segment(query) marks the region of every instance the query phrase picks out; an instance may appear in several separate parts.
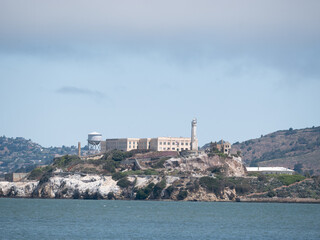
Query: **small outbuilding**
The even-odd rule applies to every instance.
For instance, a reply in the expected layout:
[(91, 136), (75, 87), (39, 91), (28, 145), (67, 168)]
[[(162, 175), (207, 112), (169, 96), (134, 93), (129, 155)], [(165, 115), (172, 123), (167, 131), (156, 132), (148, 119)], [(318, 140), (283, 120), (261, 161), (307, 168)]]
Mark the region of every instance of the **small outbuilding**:
[(253, 173), (270, 174), (287, 174), (292, 175), (294, 172), (295, 171), (287, 168), (281, 167), (246, 167), (248, 173)]
[(9, 174), (5, 174), (5, 180), (11, 182), (16, 182), (20, 181), (25, 178), (28, 174), (29, 173), (7, 173)]

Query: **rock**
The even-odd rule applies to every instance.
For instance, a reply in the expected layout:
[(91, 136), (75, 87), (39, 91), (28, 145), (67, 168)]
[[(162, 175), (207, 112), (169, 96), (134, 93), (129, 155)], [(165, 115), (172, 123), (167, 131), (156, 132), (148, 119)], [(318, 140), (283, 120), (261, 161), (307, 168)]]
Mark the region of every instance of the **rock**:
[(13, 182), (1, 181), (0, 184), (0, 196), (5, 197), (25, 197), (27, 198), (32, 196), (32, 192), (35, 190), (38, 185), (38, 181), (22, 182)]

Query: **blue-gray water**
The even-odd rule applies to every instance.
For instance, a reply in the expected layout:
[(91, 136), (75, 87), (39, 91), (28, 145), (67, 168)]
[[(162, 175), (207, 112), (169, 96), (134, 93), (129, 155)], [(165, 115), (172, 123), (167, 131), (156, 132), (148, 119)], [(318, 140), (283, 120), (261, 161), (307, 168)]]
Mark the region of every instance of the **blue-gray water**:
[(0, 199), (0, 239), (143, 239), (269, 239), (320, 239), (320, 205), (316, 204), (239, 203), (191, 202), (167, 202), (145, 201), (69, 200), (27, 199)]

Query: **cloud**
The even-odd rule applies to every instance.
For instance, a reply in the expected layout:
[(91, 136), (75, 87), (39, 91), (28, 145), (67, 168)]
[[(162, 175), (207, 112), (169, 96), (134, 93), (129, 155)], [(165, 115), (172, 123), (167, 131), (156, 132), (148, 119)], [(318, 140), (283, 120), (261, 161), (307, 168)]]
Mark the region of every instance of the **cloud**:
[(66, 86), (64, 87), (62, 87), (56, 90), (56, 92), (60, 94), (73, 95), (84, 95), (92, 97), (100, 98), (104, 98), (105, 96), (105, 94), (99, 91), (94, 91), (86, 88), (82, 88)]
[(289, 79), (320, 79), (320, 15), (318, 11), (320, 4), (320, 0), (245, 0), (241, 1), (237, 0), (165, 0), (161, 1), (151, 0), (94, 0), (90, 1), (82, 0), (55, 1), (41, 0), (2, 0), (0, 4), (0, 55), (25, 54), (34, 56), (38, 54), (40, 58), (78, 59), (75, 61), (95, 61), (99, 64), (112, 65), (114, 71), (122, 65), (125, 60), (138, 55), (137, 62), (144, 59), (157, 61), (157, 57), (166, 59), (169, 64), (183, 66), (183, 71), (196, 67), (200, 68), (217, 61), (229, 62), (235, 59), (250, 57), (260, 65), (266, 65), (290, 75)]
[(2, 37), (18, 37), (31, 38), (59, 39), (63, 41), (70, 38), (94, 41), (104, 41), (111, 38), (140, 37), (170, 37), (209, 37), (213, 39), (219, 37), (232, 39), (251, 38), (271, 38), (275, 36), (288, 37), (296, 36), (319, 35), (319, 28), (320, 16), (318, 12), (320, 1), (316, 0), (263, 0), (259, 1), (253, 0), (230, 0), (226, 1), (218, 0), (165, 0), (161, 1), (147, 0), (94, 0), (90, 1), (80, 0), (61, 1), (33, 0), (28, 1), (20, 0), (15, 1), (9, 0), (2, 0), (0, 6), (0, 29)]

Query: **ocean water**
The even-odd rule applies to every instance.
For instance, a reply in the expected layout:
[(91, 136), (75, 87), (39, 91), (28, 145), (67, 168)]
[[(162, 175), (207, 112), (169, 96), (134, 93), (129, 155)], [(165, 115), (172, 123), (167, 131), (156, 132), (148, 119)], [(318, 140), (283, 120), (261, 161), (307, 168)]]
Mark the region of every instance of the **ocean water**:
[(32, 199), (2, 199), (0, 201), (0, 239), (320, 239), (320, 204), (314, 204), (256, 203), (185, 202), (141, 201), (78, 200)]

